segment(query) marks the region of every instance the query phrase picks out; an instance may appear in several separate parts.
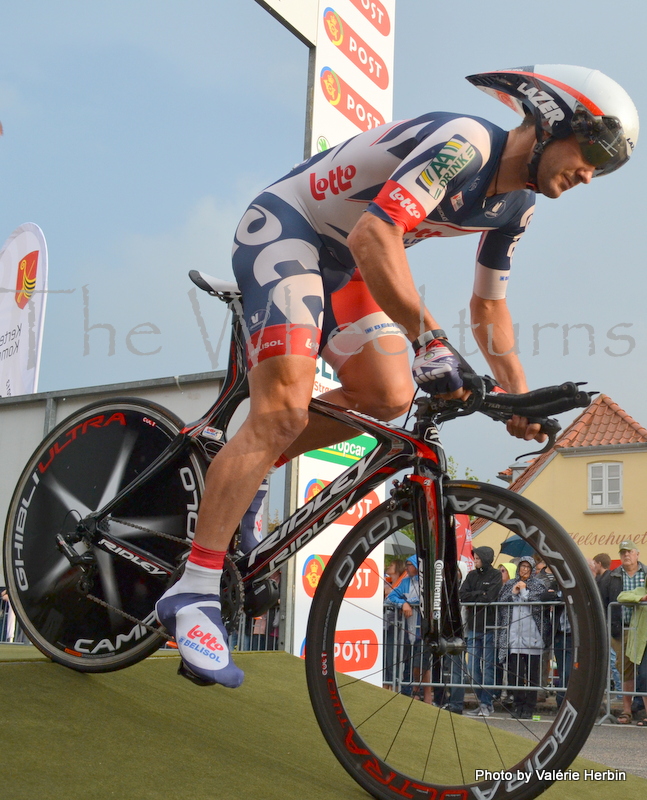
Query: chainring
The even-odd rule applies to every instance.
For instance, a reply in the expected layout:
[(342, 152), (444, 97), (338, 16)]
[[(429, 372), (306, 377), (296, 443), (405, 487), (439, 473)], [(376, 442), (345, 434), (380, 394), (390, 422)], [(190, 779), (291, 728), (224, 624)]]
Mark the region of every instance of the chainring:
[(237, 630), (238, 624), (243, 606), (244, 596), (244, 588), (242, 578), (240, 573), (232, 559), (228, 554), (225, 558), (221, 583), (221, 589), (220, 594), (222, 619), (227, 631), (230, 635)]

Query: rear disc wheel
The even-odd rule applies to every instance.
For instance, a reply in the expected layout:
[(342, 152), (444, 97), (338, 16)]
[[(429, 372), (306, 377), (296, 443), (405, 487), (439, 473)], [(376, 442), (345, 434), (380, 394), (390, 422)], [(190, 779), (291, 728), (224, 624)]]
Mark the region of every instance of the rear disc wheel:
[[(203, 465), (195, 453), (181, 455), (149, 483), (121, 503), (112, 516), (105, 518), (90, 545), (79, 541), (74, 547), (78, 553), (87, 551), (95, 557), (95, 569), (87, 582), (80, 566), (73, 566), (57, 547), (56, 535), (73, 535), (80, 520), (112, 499), (164, 451), (183, 426), (180, 420), (161, 406), (140, 399), (116, 399), (88, 405), (59, 424), (43, 441), (30, 460), (19, 481), (9, 508), (5, 533), (4, 563), (7, 587), (19, 624), (35, 646), (55, 661), (80, 671), (99, 672), (119, 669), (141, 660), (165, 643), (154, 615), (154, 604), (170, 582), (169, 573), (180, 569), (192, 538), (203, 487)], [(111, 536), (102, 545), (101, 529)]]

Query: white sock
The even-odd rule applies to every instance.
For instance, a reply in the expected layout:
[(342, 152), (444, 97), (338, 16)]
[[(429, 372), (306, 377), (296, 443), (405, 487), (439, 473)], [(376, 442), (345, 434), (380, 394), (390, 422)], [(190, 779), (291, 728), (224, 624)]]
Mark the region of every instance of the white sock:
[(222, 570), (213, 569), (196, 564), (188, 560), (182, 577), (165, 593), (166, 597), (182, 593), (213, 594), (220, 594), (220, 585), (222, 574)]

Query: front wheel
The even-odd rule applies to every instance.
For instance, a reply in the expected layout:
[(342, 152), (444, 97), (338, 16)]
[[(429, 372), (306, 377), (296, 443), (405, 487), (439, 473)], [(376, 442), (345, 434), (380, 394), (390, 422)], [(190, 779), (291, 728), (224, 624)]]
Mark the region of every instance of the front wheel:
[[(104, 672), (128, 666), (144, 658), (163, 644), (154, 615), (154, 605), (169, 583), (169, 576), (181, 563), (193, 535), (203, 484), (203, 465), (195, 453), (185, 452), (138, 491), (125, 498), (112, 515), (104, 519), (91, 543), (79, 542), (72, 547), (93, 557), (94, 564), (89, 579), (80, 565), (75, 565), (57, 548), (57, 535), (73, 537), (79, 521), (106, 504), (151, 464), (168, 446), (183, 426), (181, 421), (165, 409), (148, 401), (127, 398), (99, 402), (82, 408), (59, 424), (38, 447), (22, 474), (12, 498), (6, 522), (4, 556), (6, 584), (19, 623), (34, 645), (53, 660), (82, 672)], [(102, 542), (101, 530), (111, 537)]]
[[(388, 623), (375, 625), (375, 608), (363, 607), (353, 590), (369, 564), (383, 564), (381, 545), (387, 537), (412, 521), (410, 511), (388, 500), (354, 528), (333, 554), (322, 576), (311, 611), (307, 635), (306, 666), (309, 691), (315, 714), (328, 744), (349, 774), (374, 797), (384, 800), (395, 797), (491, 800), (502, 798), (529, 800), (544, 791), (555, 778), (555, 771), (567, 769), (585, 742), (599, 711), (607, 662), (604, 619), (597, 589), (583, 557), (565, 531), (553, 519), (523, 497), (500, 488), (474, 482), (450, 482), (446, 489), (448, 514), (468, 514), (490, 523), (481, 531), (497, 553), (493, 538), (501, 543), (512, 534), (520, 536), (529, 551), (539, 553), (551, 569), (561, 589), (564, 604), (552, 608), (555, 621), (566, 610), (572, 667), (567, 687), (556, 715), (539, 721), (514, 718), (507, 701), (494, 700), (494, 714), (474, 719), (415, 699), (417, 683), (423, 700), (422, 684), (460, 683), (467, 699), (483, 688), (484, 660), (461, 656), (445, 657), (444, 667), (415, 636), (415, 626), (406, 628), (394, 646)], [(398, 671), (407, 675), (409, 695), (384, 688)], [(498, 664), (506, 634), (501, 629), (493, 631), (495, 658)], [(344, 655), (345, 651), (363, 654), (361, 674)], [(367, 629), (385, 630), (371, 641)], [(500, 685), (515, 681), (509, 675)], [(510, 662), (507, 647), (503, 660)]]

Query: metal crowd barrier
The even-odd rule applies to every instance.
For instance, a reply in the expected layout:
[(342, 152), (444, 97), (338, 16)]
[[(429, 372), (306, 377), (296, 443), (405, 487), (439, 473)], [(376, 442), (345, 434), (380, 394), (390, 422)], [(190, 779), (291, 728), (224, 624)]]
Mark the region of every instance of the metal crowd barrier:
[(19, 645), (28, 643), (28, 641), (17, 623), (13, 610), (8, 600), (0, 598), (0, 643), (5, 644), (9, 643)]
[[(472, 628), (465, 624), (467, 649), (464, 654), (433, 657), (412, 636), (412, 625), (403, 615), (400, 607), (385, 603), (384, 632), (383, 685), (389, 689), (462, 711), (466, 693), (473, 693), (477, 702), (503, 702), (521, 688), (529, 692), (553, 694), (558, 706), (565, 690), (572, 663), (571, 634), (564, 615), (564, 603), (543, 602), (539, 603), (515, 603), (463, 604), (463, 620), (472, 619)], [(623, 687), (620, 681), (611, 634), (611, 615), (618, 606), (635, 608), (636, 604), (612, 603), (608, 610), (609, 657), (603, 715), (597, 724), (617, 720), (610, 708), (625, 696), (632, 696), (634, 711), (647, 695), (647, 646), (639, 663), (632, 664), (630, 683)], [(533, 657), (521, 663), (511, 653), (507, 644), (512, 608), (525, 611), (526, 620), (539, 621), (538, 630), (542, 643), (542, 647), (533, 651)], [(629, 631), (636, 628), (634, 615), (623, 615), (623, 636), (618, 642), (620, 673), (629, 642)], [(414, 616), (418, 613), (417, 607), (412, 605)]]
[[(622, 700), (626, 697), (632, 697), (632, 712), (646, 711), (647, 687), (647, 647), (646, 645), (639, 660), (635, 661), (639, 656), (639, 652), (634, 652), (634, 636), (641, 637), (638, 628), (639, 615), (634, 611), (638, 607), (642, 607), (641, 613), (647, 614), (647, 603), (609, 603), (607, 611), (607, 624), (608, 646), (610, 655), (607, 676), (607, 688), (604, 701), (605, 713), (599, 722), (616, 722), (616, 717), (610, 712), (613, 700)], [(613, 613), (616, 608), (622, 608), (622, 636), (614, 641), (611, 634)], [(625, 681), (624, 662), (626, 656), (628, 660), (629, 674)], [(647, 637), (647, 628), (644, 635)]]
[[(427, 702), (432, 698), (437, 705), (447, 705), (454, 710), (462, 709), (466, 690), (474, 693), (479, 701), (491, 705), (492, 701), (504, 699), (515, 691), (552, 692), (559, 696), (566, 690), (561, 680), (570, 666), (570, 638), (563, 625), (563, 603), (512, 603), (463, 604), (464, 623), (471, 619), (471, 628), (465, 625), (467, 650), (464, 654), (430, 657), (416, 641), (411, 640), (411, 624), (402, 614), (401, 608), (385, 603), (384, 687), (405, 694), (423, 694)], [(528, 649), (527, 658), (510, 652), (508, 644), (512, 620), (514, 625), (526, 631), (532, 619), (539, 641), (524, 640), (536, 646)], [(413, 607), (414, 616), (419, 610)]]

